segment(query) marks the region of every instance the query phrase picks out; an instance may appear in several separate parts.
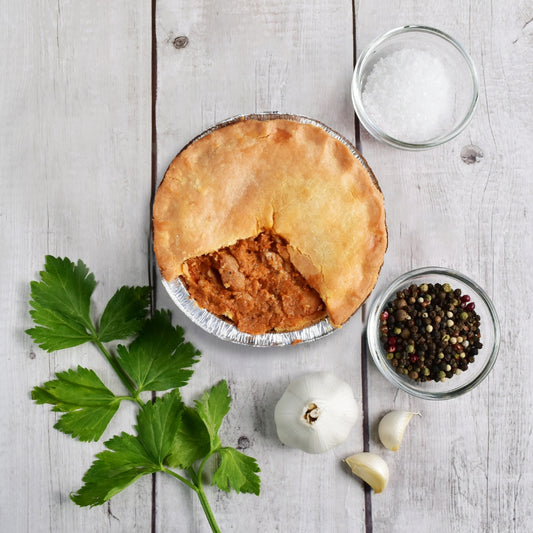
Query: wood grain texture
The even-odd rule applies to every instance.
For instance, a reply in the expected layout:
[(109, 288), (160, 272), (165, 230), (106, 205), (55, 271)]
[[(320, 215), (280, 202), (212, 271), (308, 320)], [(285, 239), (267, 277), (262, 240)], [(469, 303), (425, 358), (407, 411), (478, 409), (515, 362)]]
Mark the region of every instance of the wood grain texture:
[[(59, 3), (4, 2), (1, 18), (1, 64), (0, 119), (2, 193), (0, 197), (0, 247), (1, 311), (0, 338), (3, 368), (0, 378), (2, 429), (0, 436), (0, 529), (7, 532), (60, 532), (149, 531), (151, 520), (151, 484), (149, 478), (103, 507), (91, 510), (78, 508), (69, 500), (69, 493), (81, 487), (81, 477), (103, 445), (79, 443), (52, 428), (58, 417), (46, 406), (36, 406), (29, 397), (31, 388), (53, 378), (53, 373), (81, 364), (94, 368), (106, 384), (121, 392), (105, 361), (94, 348), (88, 346), (49, 355), (35, 346), (22, 331), (32, 325), (28, 314), (29, 283), (43, 266), (45, 253), (84, 259), (100, 281), (95, 293), (95, 303), (99, 310), (119, 285), (147, 283), (147, 265), (150, 183), (150, 10), (127, 2)], [(122, 428), (130, 429), (134, 413), (125, 406), (105, 433), (104, 440)]]
[[(439, 532), (464, 531), (519, 532), (532, 530), (533, 469), (527, 459), (532, 450), (531, 369), (528, 358), (527, 324), (531, 324), (531, 314), (522, 306), (533, 296), (529, 269), (533, 252), (530, 238), (522, 239), (532, 231), (531, 143), (532, 39), (528, 23), (532, 7), (518, 2), (504, 4), (480, 2), (398, 3), (359, 1), (356, 10), (358, 50), (387, 29), (411, 22), (436, 26), (457, 38), (472, 55), (480, 77), (480, 103), (471, 125), (458, 138), (439, 148), (416, 154), (394, 150), (374, 141), (367, 133), (362, 133), (362, 150), (379, 179), (386, 199), (390, 244), (378, 288), (409, 269), (429, 265), (447, 266), (468, 274), (489, 292), (499, 313), (503, 335), (500, 356), (492, 373), (476, 390), (458, 399), (436, 403), (413, 399), (393, 389), (371, 365), (369, 410), (373, 421), (370, 449), (383, 454), (390, 462), (392, 476), (388, 491), (372, 498), (374, 532), (407, 532), (413, 530)], [(413, 420), (398, 454), (383, 452), (375, 430), (380, 416), (393, 407), (422, 412), (422, 418)]]
[[(158, 178), (162, 178), (171, 159), (191, 138), (220, 121), (234, 115), (270, 111), (298, 113), (322, 120), (349, 138), (354, 139), (353, 113), (349, 101), (349, 86), (352, 68), (352, 8), (350, 2), (241, 2), (234, 0), (214, 5), (206, 1), (182, 3), (159, 1), (157, 7), (158, 66), (157, 117)], [(361, 318), (359, 313), (339, 332), (314, 344), (282, 349), (249, 349), (225, 343), (206, 335), (176, 310), (175, 317), (186, 329), (188, 338), (201, 348), (204, 355), (186, 391), (190, 399), (221, 378), (228, 378), (233, 398), (232, 409), (222, 429), (224, 441), (235, 447), (243, 436), (251, 443), (246, 452), (257, 458), (261, 469), (262, 488), (260, 497), (221, 493), (212, 488), (207, 493), (222, 531), (294, 531), (323, 532), (364, 530), (364, 495), (360, 484), (342, 469), (341, 458), (362, 449), (361, 417), (345, 445), (323, 455), (309, 456), (281, 445), (277, 437), (273, 417), (274, 406), (292, 378), (313, 370), (329, 370), (349, 381), (360, 401), (360, 350)], [(176, 485), (175, 480), (159, 477), (157, 483), (157, 503), (156, 520), (158, 531), (209, 531), (199, 504), (189, 492)], [(173, 44), (178, 36), (187, 36), (188, 46), (176, 49)], [(170, 300), (160, 290), (158, 297), (159, 306), (172, 307)]]

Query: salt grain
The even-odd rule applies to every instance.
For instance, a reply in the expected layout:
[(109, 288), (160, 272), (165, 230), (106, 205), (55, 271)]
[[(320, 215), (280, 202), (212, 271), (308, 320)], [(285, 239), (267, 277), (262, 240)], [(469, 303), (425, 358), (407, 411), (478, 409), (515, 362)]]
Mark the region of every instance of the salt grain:
[(419, 143), (428, 141), (446, 133), (453, 125), (454, 98), (453, 83), (449, 73), (441, 59), (426, 51), (406, 48), (394, 52), (378, 60), (369, 74), (362, 95), (363, 103), (368, 116), (380, 129), (393, 138), (410, 143)]

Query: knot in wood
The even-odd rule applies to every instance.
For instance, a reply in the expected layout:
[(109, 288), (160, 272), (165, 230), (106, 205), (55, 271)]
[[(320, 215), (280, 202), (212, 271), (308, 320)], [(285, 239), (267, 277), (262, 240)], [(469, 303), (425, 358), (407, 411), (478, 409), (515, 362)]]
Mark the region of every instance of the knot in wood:
[(176, 49), (180, 49), (184, 48), (188, 45), (189, 41), (188, 37), (184, 36), (178, 36), (172, 41), (173, 45)]
[(250, 446), (250, 442), (249, 438), (245, 436), (241, 436), (238, 440), (238, 444), (237, 449), (243, 450), (249, 448)]
[(463, 162), (468, 165), (480, 162), (484, 155), (483, 151), (478, 146), (474, 145), (467, 145), (462, 148), (460, 155)]

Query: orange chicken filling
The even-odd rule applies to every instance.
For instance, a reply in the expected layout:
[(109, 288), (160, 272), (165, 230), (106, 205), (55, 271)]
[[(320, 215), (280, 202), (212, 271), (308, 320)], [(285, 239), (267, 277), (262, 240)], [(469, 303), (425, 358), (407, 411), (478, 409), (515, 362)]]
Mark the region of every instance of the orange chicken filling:
[(313, 324), (323, 319), (326, 315), (325, 306), (319, 295), (293, 266), (290, 260), (286, 242), (281, 237), (266, 231), (256, 237), (241, 240), (233, 245), (202, 256), (190, 259), (186, 263), (186, 274), (182, 278), (191, 296), (199, 306), (222, 318), (229, 320), (241, 331), (255, 335), (270, 332), (294, 331)]

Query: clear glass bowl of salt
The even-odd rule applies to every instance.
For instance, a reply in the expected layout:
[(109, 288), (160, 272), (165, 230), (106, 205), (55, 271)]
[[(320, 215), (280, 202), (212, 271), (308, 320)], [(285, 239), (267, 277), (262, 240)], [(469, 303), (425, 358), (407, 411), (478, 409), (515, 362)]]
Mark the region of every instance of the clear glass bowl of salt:
[(458, 135), (470, 122), (478, 101), (478, 82), (476, 70), (471, 57), (456, 40), (440, 30), (420, 25), (409, 25), (391, 30), (375, 40), (363, 51), (357, 61), (352, 82), (352, 99), (355, 110), (361, 123), (375, 138), (395, 147), (410, 150), (423, 150), (443, 144)]

